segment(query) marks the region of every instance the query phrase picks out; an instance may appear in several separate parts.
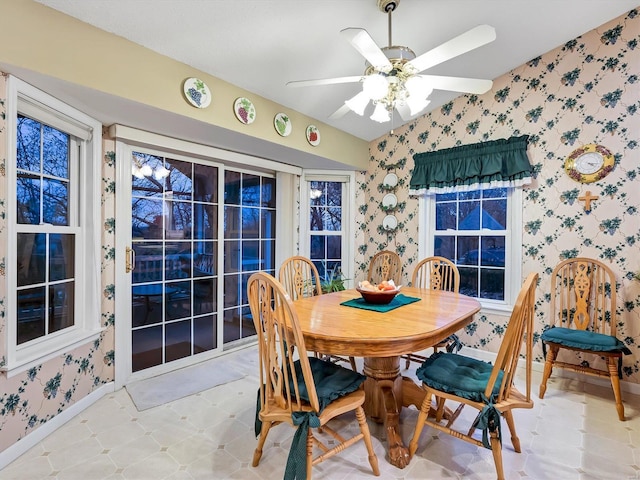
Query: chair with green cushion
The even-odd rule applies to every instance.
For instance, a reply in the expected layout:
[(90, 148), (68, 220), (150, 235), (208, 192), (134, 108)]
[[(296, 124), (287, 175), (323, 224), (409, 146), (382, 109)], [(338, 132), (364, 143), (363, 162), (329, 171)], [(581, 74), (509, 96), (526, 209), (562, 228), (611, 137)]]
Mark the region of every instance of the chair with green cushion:
[[(551, 275), (550, 326), (541, 335), (545, 357), (545, 366), (538, 396), (543, 399), (547, 386), (547, 381), (551, 374), (554, 366), (594, 376), (609, 378), (613, 389), (619, 420), (625, 421), (624, 408), (621, 397), (620, 380), (622, 373), (622, 355), (631, 353), (624, 343), (615, 336), (618, 323), (616, 312), (616, 280), (611, 268), (598, 260), (582, 257), (564, 260), (556, 266)], [(561, 350), (572, 351), (574, 355), (559, 356)], [(603, 358), (606, 364), (598, 365)]]
[[(520, 442), (516, 432), (512, 410), (518, 408), (532, 409), (531, 388), (533, 322), (536, 286), (538, 277), (537, 273), (531, 273), (525, 281), (518, 296), (496, 358), (493, 364), (462, 355), (445, 352), (437, 352), (430, 356), (416, 372), (426, 393), (418, 417), (414, 433), (409, 445), (409, 453), (411, 457), (415, 454), (420, 436), (425, 425), (429, 426), (478, 446), (483, 446), (492, 450), (498, 480), (504, 480), (502, 453), (501, 416), (505, 417), (511, 436), (511, 442), (515, 451), (521, 452)], [(442, 423), (440, 415), (428, 418), (432, 396), (459, 404), (451, 416)], [(479, 412), (469, 429), (454, 428), (454, 423), (460, 419), (460, 412), (463, 406), (476, 408)], [(525, 347), (524, 367), (525, 373), (524, 394), (515, 388), (514, 380), (523, 343)], [(483, 431), (480, 439), (475, 433), (478, 428)], [(438, 401), (439, 409), (443, 408)]]
[[(415, 288), (449, 291), (459, 293), (460, 278), (457, 266), (447, 258), (439, 256), (431, 256), (423, 259), (416, 265), (413, 272), (411, 285)], [(435, 352), (444, 347), (448, 352), (459, 351), (462, 345), (456, 335), (452, 335), (433, 347)], [(425, 356), (415, 353), (409, 353), (400, 357), (406, 361), (405, 369), (408, 369), (411, 362), (421, 363), (427, 360)]]
[[(363, 408), (365, 393), (361, 386), (365, 379), (363, 375), (330, 362), (312, 357), (308, 357), (294, 304), (280, 283), (272, 276), (261, 271), (252, 275), (248, 281), (248, 299), (258, 339), (260, 378), (256, 419), (256, 433), (259, 437), (252, 464), (256, 468), (260, 461), (267, 436), (272, 426), (283, 423), (296, 427), (285, 470), (284, 480), (312, 478), (312, 466), (329, 458), (360, 440), (364, 440), (373, 474), (379, 475), (379, 470)], [(349, 438), (345, 438), (328, 425), (331, 420), (346, 413), (353, 413), (359, 425), (359, 433)], [(323, 436), (330, 436), (333, 444), (327, 445), (313, 434), (313, 428), (321, 429)], [(314, 447), (318, 447), (321, 452), (314, 457)]]
[[(311, 260), (303, 256), (292, 256), (283, 261), (278, 274), (278, 279), (293, 301), (307, 297), (321, 295), (322, 291), (320, 277), (317, 269)], [(346, 357), (335, 355), (326, 355), (320, 352), (316, 352), (316, 357), (323, 358), (336, 362), (344, 362), (350, 364), (352, 370), (357, 371), (357, 365), (354, 357)]]

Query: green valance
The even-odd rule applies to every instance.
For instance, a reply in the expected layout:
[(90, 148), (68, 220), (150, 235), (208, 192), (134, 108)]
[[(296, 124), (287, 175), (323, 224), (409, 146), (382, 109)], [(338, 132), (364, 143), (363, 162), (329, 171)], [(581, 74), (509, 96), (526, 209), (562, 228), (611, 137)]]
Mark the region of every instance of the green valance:
[(474, 190), (481, 188), (516, 187), (531, 183), (532, 168), (527, 155), (528, 135), (455, 147), (431, 152), (418, 153), (413, 156), (415, 164), (408, 194), (416, 196)]

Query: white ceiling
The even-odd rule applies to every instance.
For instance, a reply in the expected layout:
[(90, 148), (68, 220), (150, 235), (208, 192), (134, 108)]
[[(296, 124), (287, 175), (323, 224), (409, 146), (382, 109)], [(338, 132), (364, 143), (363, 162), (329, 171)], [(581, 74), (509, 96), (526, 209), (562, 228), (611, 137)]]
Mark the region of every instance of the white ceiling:
[[(327, 118), (360, 89), (359, 83), (296, 88), (285, 86), (288, 81), (359, 75), (364, 72), (364, 59), (338, 33), (346, 27), (365, 28), (380, 47), (388, 44), (387, 15), (379, 11), (374, 0), (35, 0), (43, 4), (187, 64), (240, 87), (366, 140), (372, 140), (388, 132), (391, 124), (379, 124), (369, 119), (370, 109), (361, 118), (352, 112), (337, 120)], [(494, 79), (514, 68), (638, 6), (639, 0), (402, 0), (393, 15), (393, 44), (408, 46), (418, 55), (480, 24), (491, 24), (497, 31), (496, 41), (430, 69), (424, 73), (468, 77)], [(434, 91), (427, 112), (460, 95), (452, 92)]]

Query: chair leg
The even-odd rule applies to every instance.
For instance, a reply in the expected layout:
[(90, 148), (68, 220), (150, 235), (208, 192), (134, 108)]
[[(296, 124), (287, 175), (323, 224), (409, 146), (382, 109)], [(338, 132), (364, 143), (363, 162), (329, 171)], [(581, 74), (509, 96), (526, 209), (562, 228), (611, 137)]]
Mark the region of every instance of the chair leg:
[(558, 351), (558, 347), (549, 346), (549, 350), (547, 353), (543, 374), (539, 390), (539, 398), (543, 399), (547, 386), (547, 381), (550, 376), (552, 372), (554, 362)]
[(369, 462), (372, 468), (374, 475), (379, 476), (380, 472), (378, 464), (378, 460), (373, 449), (373, 445), (371, 440), (370, 431), (366, 420), (366, 416), (362, 407), (358, 407), (355, 412), (358, 423), (359, 423), (360, 429), (363, 435), (363, 439), (368, 453)]
[(622, 402), (620, 385), (617, 368), (616, 361), (615, 357), (607, 357), (607, 361), (609, 373), (615, 399), (616, 404), (616, 408), (618, 415), (620, 421), (625, 421), (624, 406)]
[(519, 438), (516, 433), (515, 424), (512, 411), (508, 410), (502, 413), (504, 417), (508, 426), (511, 436), (511, 441), (515, 452), (521, 453), (521, 447)]
[(307, 480), (312, 480), (313, 453), (313, 433), (310, 427), (307, 434), (306, 451), (306, 476)]
[(257, 467), (261, 458), (263, 450), (263, 447), (270, 429), (273, 424), (272, 422), (266, 422), (265, 420), (262, 424), (260, 435), (254, 454), (252, 464), (253, 467)]
[(405, 371), (407, 369), (409, 369), (411, 362), (411, 360), (409, 356), (407, 356), (406, 359)]
[(414, 433), (409, 445), (409, 458), (411, 459), (415, 453), (417, 449), (419, 439), (429, 412), (431, 404), (431, 392), (427, 392), (421, 406), (418, 418), (416, 422)]
[(349, 357), (349, 361), (352, 369), (354, 372), (358, 372), (357, 367), (354, 357)]
[(502, 446), (498, 436), (497, 430), (495, 430), (490, 432), (490, 438), (491, 448), (493, 455), (497, 476), (497, 480), (505, 480), (503, 468), (502, 455)]

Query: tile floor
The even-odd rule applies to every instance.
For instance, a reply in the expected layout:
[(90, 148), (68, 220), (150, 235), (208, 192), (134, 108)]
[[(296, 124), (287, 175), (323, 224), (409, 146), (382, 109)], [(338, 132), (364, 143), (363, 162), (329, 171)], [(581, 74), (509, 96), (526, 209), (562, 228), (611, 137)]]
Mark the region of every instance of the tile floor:
[[(250, 465), (256, 442), (253, 432), (257, 379), (256, 348), (247, 348), (214, 360), (216, 364), (236, 369), (245, 374), (244, 378), (161, 406), (138, 412), (125, 389), (107, 395), (38, 444), (0, 472), (0, 479), (38, 480), (43, 479), (105, 480), (278, 479), (282, 478), (293, 429), (283, 424), (270, 432), (260, 465), (256, 469)], [(520, 455), (513, 451), (507, 433), (503, 450), (504, 468), (507, 479), (558, 480), (617, 480), (640, 479), (640, 397), (624, 393), (627, 422), (618, 422), (610, 389), (567, 379), (551, 379), (544, 401), (535, 397), (534, 410), (515, 410), (516, 424), (523, 451)], [(407, 468), (398, 470), (386, 461), (382, 427), (370, 422), (374, 445), (379, 461), (382, 479), (468, 479), (473, 480), (496, 479), (491, 452), (427, 428), (423, 432), (418, 451)], [(363, 443), (359, 444), (314, 467), (314, 479), (373, 479)], [(402, 435), (406, 442), (410, 440), (417, 411), (412, 408), (403, 410), (401, 419)], [(358, 428), (354, 418), (347, 417), (341, 420), (347, 428)], [(539, 374), (533, 384), (536, 393)]]

